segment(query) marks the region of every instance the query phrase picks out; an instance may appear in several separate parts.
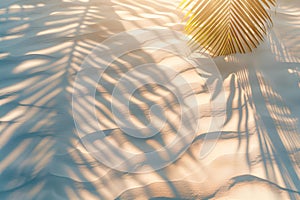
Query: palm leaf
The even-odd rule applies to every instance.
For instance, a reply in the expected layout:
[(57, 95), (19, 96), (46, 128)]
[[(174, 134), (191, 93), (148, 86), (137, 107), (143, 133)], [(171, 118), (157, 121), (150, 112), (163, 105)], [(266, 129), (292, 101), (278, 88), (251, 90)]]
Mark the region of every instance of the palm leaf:
[(243, 53), (250, 52), (260, 44), (266, 34), (268, 28), (273, 24), (267, 9), (271, 5), (275, 5), (276, 0), (182, 0), (180, 7), (189, 11), (185, 14), (185, 19), (188, 18), (185, 28), (187, 34), (191, 36), (191, 42), (193, 46), (198, 45), (205, 50), (206, 50), (213, 56), (227, 55), (235, 53)]

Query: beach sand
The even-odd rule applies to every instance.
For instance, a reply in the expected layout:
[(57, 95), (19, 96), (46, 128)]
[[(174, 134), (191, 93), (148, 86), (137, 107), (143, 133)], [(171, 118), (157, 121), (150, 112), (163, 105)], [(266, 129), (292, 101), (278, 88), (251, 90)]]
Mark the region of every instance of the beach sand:
[[(199, 158), (199, 150), (205, 141), (205, 137), (215, 133), (209, 127), (213, 120), (213, 114), (210, 108), (212, 93), (204, 86), (217, 78), (206, 68), (200, 73), (195, 70), (181, 57), (167, 52), (140, 50), (121, 56), (112, 63), (105, 82), (107, 88), (98, 87), (94, 102), (82, 95), (81, 99), (71, 106), (76, 75), (82, 71), (82, 63), (97, 45), (114, 35), (126, 31), (145, 28), (160, 27), (176, 31), (183, 31), (182, 13), (177, 7), (180, 1), (160, 0), (155, 1), (139, 0), (58, 0), (44, 1), (30, 0), (24, 1), (12, 0), (0, 2), (0, 199), (87, 199), (216, 199), (220, 200), (231, 199), (300, 199), (299, 169), (300, 165), (300, 103), (300, 0), (278, 0), (277, 6), (271, 11), (274, 24), (265, 40), (254, 52), (243, 55), (239, 54), (215, 58), (209, 61), (215, 63), (220, 73), (226, 111), (225, 124), (221, 131), (221, 135), (215, 146), (209, 154), (203, 158)], [(187, 76), (193, 84), (199, 82), (195, 89), (202, 109), (199, 121), (200, 127), (190, 146), (176, 161), (161, 169), (144, 173), (132, 173), (117, 171), (98, 161), (85, 147), (79, 138), (74, 121), (74, 109), (87, 130), (97, 129), (90, 122), (94, 103), (101, 130), (106, 131), (108, 140), (124, 149), (137, 153), (144, 149), (151, 151), (160, 148), (175, 137), (176, 133), (169, 128), (161, 137), (151, 138), (145, 142), (124, 136), (114, 121), (106, 103), (111, 98), (104, 89), (113, 87), (121, 73), (145, 62), (171, 66), (182, 76)], [(160, 87), (144, 88), (141, 94), (141, 108), (147, 102), (163, 101), (158, 97), (152, 95), (165, 92)], [(139, 42), (132, 36), (128, 34), (120, 44), (104, 47), (113, 52), (122, 47), (130, 49)], [(172, 117), (177, 108), (172, 98), (164, 104)], [(158, 67), (153, 69), (158, 77), (162, 73)], [(139, 113), (137, 109), (133, 114), (139, 122)], [(118, 158), (116, 154), (107, 155), (108, 159)], [(121, 44), (128, 40), (133, 46)], [(175, 128), (177, 122), (175, 117), (173, 121)], [(169, 155), (161, 155), (163, 159)]]

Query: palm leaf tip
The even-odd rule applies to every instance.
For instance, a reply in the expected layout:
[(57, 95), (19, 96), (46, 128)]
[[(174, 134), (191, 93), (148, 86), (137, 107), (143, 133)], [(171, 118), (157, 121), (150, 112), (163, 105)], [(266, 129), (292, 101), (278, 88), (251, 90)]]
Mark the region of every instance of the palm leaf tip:
[(271, 27), (272, 21), (267, 10), (271, 5), (275, 5), (276, 0), (182, 0), (180, 6), (183, 10), (187, 10), (185, 17), (187, 20), (185, 28), (187, 34), (191, 36), (191, 42), (194, 46), (196, 44), (208, 52), (213, 56), (227, 55), (237, 53), (245, 53), (250, 52), (260, 44), (267, 32), (267, 29)]

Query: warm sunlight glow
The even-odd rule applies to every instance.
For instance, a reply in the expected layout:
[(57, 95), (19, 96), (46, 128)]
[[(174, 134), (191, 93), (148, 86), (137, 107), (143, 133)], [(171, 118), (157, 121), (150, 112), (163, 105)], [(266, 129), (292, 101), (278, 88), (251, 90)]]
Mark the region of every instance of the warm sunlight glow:
[(0, 200), (134, 200), (191, 199), (228, 200), (298, 200), (300, 195), (299, 175), (300, 157), (300, 0), (63, 0), (34, 1), (1, 0), (0, 5)]

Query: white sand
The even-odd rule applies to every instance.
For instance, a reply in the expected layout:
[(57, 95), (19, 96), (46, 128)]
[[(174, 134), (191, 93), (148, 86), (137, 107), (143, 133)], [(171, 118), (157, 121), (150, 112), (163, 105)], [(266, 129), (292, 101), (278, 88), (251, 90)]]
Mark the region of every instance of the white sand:
[[(300, 101), (300, 0), (278, 0), (278, 6), (273, 14), (274, 26), (264, 43), (251, 54), (229, 56), (216, 58), (215, 61), (224, 80), (224, 88), (226, 95), (227, 117), (221, 137), (213, 151), (203, 159), (199, 159), (199, 148), (203, 142), (207, 127), (211, 119), (211, 111), (204, 106), (209, 104), (210, 93), (203, 87), (199, 86), (199, 98), (204, 109), (200, 119), (202, 126), (192, 145), (177, 161), (163, 169), (145, 174), (136, 174), (120, 172), (109, 168), (99, 162), (83, 147), (78, 138), (72, 115), (72, 98), (75, 76), (81, 69), (82, 62), (95, 46), (114, 34), (129, 30), (159, 26), (176, 30), (182, 30), (181, 15), (176, 9), (179, 1), (161, 0), (154, 1), (140, 0), (63, 0), (52, 0), (46, 3), (32, 0), (24, 1), (13, 0), (0, 2), (0, 171), (0, 199), (116, 199), (148, 199), (160, 197), (186, 199), (300, 199), (299, 169), (300, 165), (300, 140), (299, 135)], [(185, 68), (190, 67), (182, 64), (182, 58), (158, 52), (151, 54), (146, 51), (124, 56), (111, 65), (120, 70), (149, 61)], [(117, 128), (110, 118), (110, 112), (105, 113), (105, 94), (100, 90), (96, 99), (97, 113), (103, 130), (107, 130)], [(114, 141), (127, 150), (139, 151), (136, 145), (142, 145), (115, 131), (110, 137)], [(172, 136), (172, 131), (157, 141), (153, 140), (141, 147), (150, 150), (162, 146), (161, 142), (168, 142)], [(77, 109), (82, 111), (83, 121), (89, 118), (88, 110), (90, 102), (87, 98)], [(189, 76), (194, 80), (201, 80), (200, 75), (193, 70)], [(146, 97), (153, 101), (150, 90), (145, 92)], [(122, 72), (112, 70), (112, 79)]]

